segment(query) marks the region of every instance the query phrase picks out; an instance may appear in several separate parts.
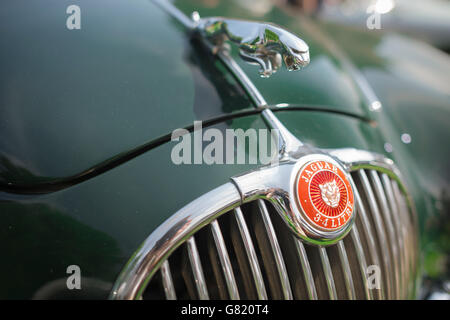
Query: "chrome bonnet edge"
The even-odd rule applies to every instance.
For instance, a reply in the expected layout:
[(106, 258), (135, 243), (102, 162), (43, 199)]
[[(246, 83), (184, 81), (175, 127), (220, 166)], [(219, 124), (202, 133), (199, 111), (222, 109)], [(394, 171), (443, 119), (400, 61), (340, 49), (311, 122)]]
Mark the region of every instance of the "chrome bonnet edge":
[(145, 288), (147, 283), (168, 256), (181, 244), (185, 241), (198, 230), (207, 225), (222, 214), (240, 205), (241, 198), (239, 193), (233, 184), (229, 182), (209, 192), (198, 198), (181, 209), (162, 224), (154, 231), (151, 234), (139, 248), (124, 268), (116, 282), (111, 293), (110, 298), (115, 299), (134, 299), (140, 296)]

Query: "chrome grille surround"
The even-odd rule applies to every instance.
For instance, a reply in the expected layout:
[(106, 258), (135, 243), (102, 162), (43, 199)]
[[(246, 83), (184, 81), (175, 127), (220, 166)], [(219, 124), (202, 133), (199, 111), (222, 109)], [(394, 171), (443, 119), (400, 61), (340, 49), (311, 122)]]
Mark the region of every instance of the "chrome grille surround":
[[(135, 299), (148, 298), (185, 299), (364, 299), (397, 299), (414, 298), (416, 294), (417, 262), (417, 222), (413, 205), (397, 169), (391, 160), (370, 152), (352, 149), (336, 149), (325, 152), (340, 162), (350, 175), (355, 195), (356, 211), (356, 221), (348, 236), (326, 247), (306, 244), (293, 234), (284, 221), (286, 203), (282, 203), (273, 197), (274, 188), (258, 188), (254, 185), (243, 184), (244, 180), (238, 177), (198, 198), (177, 212), (153, 232), (140, 247), (121, 273), (111, 293), (112, 299)], [(367, 280), (367, 268), (370, 264), (380, 266), (382, 276), (381, 289), (370, 289)], [(270, 176), (260, 175), (264, 168), (256, 172), (264, 179), (264, 186), (270, 186)]]

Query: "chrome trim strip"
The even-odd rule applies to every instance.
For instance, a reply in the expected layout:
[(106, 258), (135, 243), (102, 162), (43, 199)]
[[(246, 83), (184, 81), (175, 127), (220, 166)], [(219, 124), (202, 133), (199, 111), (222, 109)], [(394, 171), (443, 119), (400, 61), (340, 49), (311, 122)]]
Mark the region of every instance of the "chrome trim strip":
[(261, 300), (267, 300), (267, 295), (262, 275), (257, 257), (249, 231), (241, 210), (239, 206), (234, 210), (235, 216), (238, 226), (244, 245), (253, 276), (258, 297)]
[(385, 169), (391, 172), (390, 175), (397, 179), (400, 174), (396, 167), (391, 159), (387, 158), (380, 154), (374, 153), (369, 151), (352, 148), (344, 148), (340, 149), (324, 149), (324, 151), (333, 156), (337, 157), (341, 161), (348, 165), (350, 171), (355, 171), (362, 168), (376, 168), (381, 170)]
[[(375, 240), (374, 235), (373, 237), (372, 227), (358, 191), (352, 179), (352, 183), (357, 211), (360, 214), (364, 233), (366, 234), (367, 243), (369, 252), (374, 264), (380, 266), (380, 261), (376, 247)], [(385, 287), (382, 282), (379, 292), (379, 299), (385, 299)], [(364, 277), (367, 281), (366, 271), (364, 269)]]
[[(217, 54), (230, 71), (236, 78), (243, 87), (252, 100), (256, 107), (266, 107), (267, 103), (266, 101), (258, 90), (240, 67), (229, 54), (227, 51), (221, 50)], [(260, 113), (266, 122), (270, 129), (277, 129), (279, 133), (279, 152), (281, 156), (288, 152), (297, 151), (299, 147), (304, 146), (277, 118), (270, 109), (265, 109)], [(212, 48), (207, 42), (206, 45)]]
[[(249, 95), (251, 99), (256, 106), (256, 107), (267, 106), (267, 102), (259, 91), (245, 73), (230, 55), (227, 51), (221, 49), (217, 54), (221, 60), (225, 65), (233, 74), (236, 78), (241, 84)], [(212, 49), (212, 44), (208, 46)]]
[(367, 300), (374, 300), (373, 291), (369, 290), (367, 280), (366, 269), (367, 271), (367, 261), (362, 247), (361, 242), (359, 235), (358, 229), (356, 225), (354, 225), (350, 234), (352, 239), (352, 241), (356, 251), (356, 256), (357, 258), (364, 290)]
[(187, 247), (188, 255), (190, 263), (194, 278), (194, 280), (200, 300), (209, 300), (209, 297), (207, 288), (199, 255), (194, 236), (193, 234), (187, 241)]
[(308, 295), (311, 300), (317, 300), (318, 298), (314, 280), (310, 266), (309, 261), (307, 257), (306, 251), (303, 244), (299, 239), (294, 236), (292, 236), (293, 240), (295, 244), (302, 268), (303, 273), (307, 289)]
[(178, 211), (151, 233), (130, 260), (120, 274), (111, 292), (110, 298), (115, 299), (139, 299), (145, 289), (148, 282), (166, 258), (191, 235), (221, 215), (237, 206), (241, 204), (241, 197), (235, 186), (229, 182), (201, 196)]
[(177, 300), (176, 296), (175, 289), (174, 287), (168, 260), (165, 260), (163, 264), (161, 266), (161, 276), (164, 290), (165, 294), (167, 300)]
[(344, 66), (350, 74), (358, 88), (359, 88), (365, 99), (370, 111), (380, 111), (382, 108), (382, 104), (380, 100), (377, 96), (369, 83), (366, 78), (360, 70), (354, 65), (352, 61), (345, 56), (341, 56), (341, 60)]
[(287, 271), (285, 264), (275, 231), (270, 218), (266, 205), (263, 200), (259, 199), (258, 204), (263, 220), (272, 250), (275, 259), (276, 265), (280, 279), (282, 289), (284, 296), (285, 300), (292, 300), (293, 298), (291, 288)]
[(322, 265), (324, 274), (326, 281), (327, 286), (330, 300), (335, 300), (337, 299), (337, 295), (333, 276), (331, 268), (326, 250), (324, 247), (319, 247), (320, 258)]
[(369, 173), (373, 183), (376, 195), (381, 205), (381, 212), (384, 218), (385, 224), (387, 227), (387, 235), (392, 248), (393, 260), (394, 281), (395, 287), (395, 298), (400, 300), (400, 286), (399, 279), (400, 281), (399, 267), (396, 259), (399, 254), (394, 229), (393, 230), (392, 213), (388, 205), (385, 193), (382, 186), (381, 181), (378, 175), (378, 172), (374, 170), (370, 170)]
[(218, 221), (214, 220), (211, 224), (211, 229), (219, 258), (221, 263), (223, 272), (226, 282), (229, 295), (231, 300), (236, 300), (240, 299), (237, 285), (235, 279), (232, 266), (230, 261), (228, 253)]
[(368, 203), (374, 219), (375, 223), (375, 229), (380, 243), (381, 249), (383, 253), (383, 263), (384, 279), (388, 279), (387, 294), (387, 298), (390, 299), (393, 297), (393, 280), (391, 274), (391, 259), (389, 251), (388, 243), (384, 231), (383, 224), (382, 220), (376, 200), (367, 176), (364, 170), (359, 170), (357, 172), (361, 180), (364, 191), (367, 197)]
[(354, 300), (356, 297), (355, 289), (354, 287), (353, 280), (350, 267), (344, 242), (342, 240), (337, 243), (339, 256), (340, 258), (341, 264), (343, 271), (346, 288), (349, 301), (350, 300)]
[(170, 15), (177, 20), (182, 24), (188, 29), (192, 29), (196, 26), (195, 25), (194, 21), (188, 17), (186, 15), (170, 2), (167, 0), (152, 0), (155, 4), (159, 6), (164, 10)]

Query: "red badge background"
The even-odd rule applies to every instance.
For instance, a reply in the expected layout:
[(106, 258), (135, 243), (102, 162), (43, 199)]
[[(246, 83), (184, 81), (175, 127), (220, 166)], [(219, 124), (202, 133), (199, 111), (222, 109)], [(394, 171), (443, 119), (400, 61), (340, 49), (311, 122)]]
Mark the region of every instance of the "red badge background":
[[(320, 160), (311, 162), (304, 166), (299, 173), (297, 183), (297, 195), (299, 204), (312, 224), (322, 229), (329, 231), (341, 228), (348, 223), (353, 213), (353, 205), (354, 201), (353, 192), (350, 183), (346, 177), (344, 172), (335, 165), (327, 161)], [(323, 201), (319, 184), (323, 184), (335, 180), (340, 192), (340, 197), (338, 206), (334, 208), (328, 205)], [(304, 172), (307, 170), (314, 173), (309, 176)]]

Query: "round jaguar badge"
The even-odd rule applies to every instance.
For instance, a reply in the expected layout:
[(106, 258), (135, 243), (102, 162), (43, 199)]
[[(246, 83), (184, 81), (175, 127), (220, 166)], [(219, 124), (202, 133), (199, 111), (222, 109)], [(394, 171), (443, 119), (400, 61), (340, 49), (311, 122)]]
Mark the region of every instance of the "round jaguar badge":
[(298, 172), (295, 182), (294, 190), (299, 211), (303, 217), (304, 221), (309, 225), (311, 230), (317, 231), (323, 235), (332, 234), (337, 236), (342, 229), (346, 229), (352, 220), (354, 209), (354, 197), (351, 184), (342, 168), (334, 160), (321, 157), (321, 159), (316, 159), (308, 161), (302, 165)]

